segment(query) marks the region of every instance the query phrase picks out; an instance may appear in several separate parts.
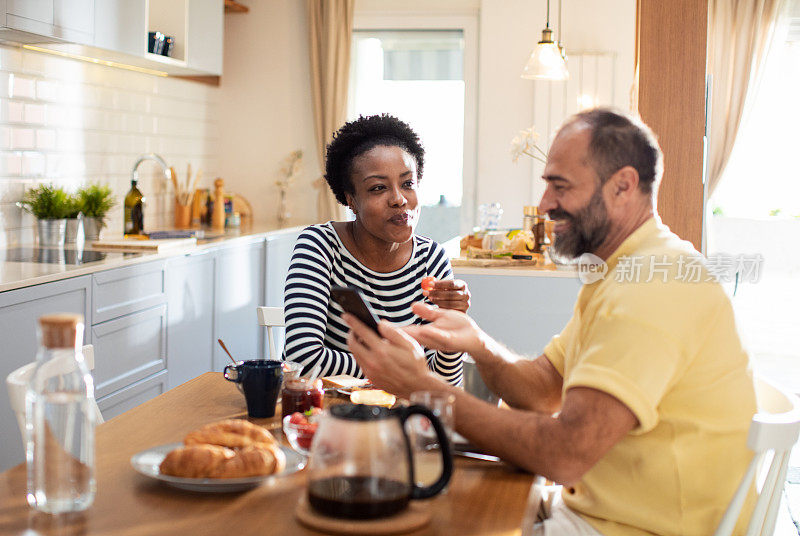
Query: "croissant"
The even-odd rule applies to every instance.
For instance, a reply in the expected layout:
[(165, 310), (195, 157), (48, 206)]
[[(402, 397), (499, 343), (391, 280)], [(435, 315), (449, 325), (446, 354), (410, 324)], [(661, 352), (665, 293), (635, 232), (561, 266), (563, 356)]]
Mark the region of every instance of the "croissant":
[(261, 427), (241, 419), (229, 419), (206, 425), (188, 434), (184, 439), (185, 445), (200, 444), (212, 444), (236, 449), (254, 445), (264, 447), (277, 445), (277, 441), (268, 431)]
[(282, 471), (285, 467), (286, 461), (285, 456), (274, 437), (266, 430), (261, 427), (240, 419), (231, 419), (209, 424), (188, 434), (184, 439), (185, 447), (181, 447), (169, 452), (160, 465), (160, 472), (167, 475), (191, 478), (240, 478), (273, 474)]
[(208, 477), (217, 472), (224, 462), (235, 457), (235, 451), (224, 447), (213, 445), (193, 445), (175, 449), (169, 452), (160, 464), (160, 472), (167, 475), (192, 478), (201, 478)]
[(214, 478), (240, 478), (278, 473), (284, 469), (286, 461), (283, 452), (277, 447), (260, 448), (253, 445), (239, 450), (233, 457), (223, 461), (210, 476)]

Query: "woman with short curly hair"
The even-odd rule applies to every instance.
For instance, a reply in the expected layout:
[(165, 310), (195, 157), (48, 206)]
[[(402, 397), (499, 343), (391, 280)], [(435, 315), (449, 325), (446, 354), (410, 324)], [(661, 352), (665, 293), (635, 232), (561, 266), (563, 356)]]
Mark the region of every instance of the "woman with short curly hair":
[[(398, 325), (420, 324), (422, 320), (411, 312), (410, 305), (426, 297), (440, 307), (467, 311), (470, 295), (464, 281), (454, 281), (449, 260), (439, 244), (414, 232), (420, 213), (417, 191), (424, 164), (424, 150), (416, 133), (403, 121), (385, 114), (362, 117), (347, 123), (337, 132), (327, 148), (325, 178), (337, 200), (353, 212), (355, 220), (309, 226), (301, 233), (295, 246), (286, 282), (284, 301), (286, 324), (285, 359), (302, 363), (304, 374), (312, 377), (345, 374), (363, 377), (347, 346), (347, 325), (341, 320), (342, 308), (330, 299), (331, 286), (357, 287), (379, 317)], [(456, 385), (462, 378), (461, 355), (425, 350), (429, 369)], [(435, 278), (431, 290), (422, 290), (421, 281), (427, 277)]]

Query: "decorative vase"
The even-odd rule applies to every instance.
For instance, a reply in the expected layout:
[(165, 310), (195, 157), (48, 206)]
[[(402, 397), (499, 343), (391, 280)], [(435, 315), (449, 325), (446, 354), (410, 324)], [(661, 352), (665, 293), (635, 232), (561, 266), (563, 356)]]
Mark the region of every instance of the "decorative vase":
[(86, 241), (98, 240), (100, 231), (104, 226), (104, 222), (102, 218), (93, 217), (87, 217), (83, 219), (84, 234)]
[(38, 241), (40, 247), (63, 247), (65, 242), (66, 229), (67, 219), (47, 219), (49, 220), (37, 219)]

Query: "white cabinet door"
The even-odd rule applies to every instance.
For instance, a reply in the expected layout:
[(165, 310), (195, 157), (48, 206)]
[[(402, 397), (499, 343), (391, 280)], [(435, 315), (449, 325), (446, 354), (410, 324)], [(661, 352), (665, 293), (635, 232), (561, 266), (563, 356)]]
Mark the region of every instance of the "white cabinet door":
[(215, 260), (213, 253), (207, 251), (200, 254), (189, 255), (168, 260), (166, 271), (166, 286), (168, 310), (167, 354), (168, 358), (168, 388), (172, 388), (213, 369), (212, 360), (213, 339), (214, 279)]
[(44, 36), (52, 36), (53, 29), (54, 0), (6, 0), (6, 25), (11, 28)]
[[(264, 239), (254, 242), (223, 247), (218, 250), (215, 295), (214, 341), (220, 337), (236, 359), (255, 359), (263, 356), (264, 342), (264, 334), (258, 325), (256, 307), (262, 305), (264, 300)], [(221, 371), (230, 360), (216, 343), (214, 347), (214, 370)]]
[(105, 421), (113, 418), (163, 393), (167, 390), (166, 386), (167, 380), (167, 371), (164, 370), (128, 386), (107, 396), (98, 399), (97, 402)]
[(95, 349), (95, 367), (93, 374), (95, 381), (95, 393), (98, 398), (108, 395), (167, 367), (166, 350), (166, 305), (164, 304), (92, 326), (92, 338)]
[[(75, 43), (93, 45), (94, 21), (94, 10), (95, 0), (53, 0), (53, 36)], [(109, 0), (99, 0), (99, 2), (106, 2)]]
[[(6, 376), (14, 370), (35, 360), (38, 345), (36, 333), (37, 321), (41, 315), (58, 312), (68, 312), (84, 314), (87, 325), (90, 324), (90, 284), (91, 276), (83, 276), (66, 280), (0, 293), (0, 431), (0, 471), (4, 471), (15, 465), (24, 461), (24, 452), (16, 418), (11, 410), (5, 380)], [(91, 334), (88, 327), (85, 332), (84, 343), (91, 343)]]
[(145, 22), (146, 6), (146, 0), (98, 0), (94, 6), (94, 46), (111, 51), (142, 57), (146, 51), (147, 33)]
[(190, 69), (197, 70), (212, 75), (222, 75), (223, 48), (224, 0), (188, 0), (187, 47), (187, 62)]

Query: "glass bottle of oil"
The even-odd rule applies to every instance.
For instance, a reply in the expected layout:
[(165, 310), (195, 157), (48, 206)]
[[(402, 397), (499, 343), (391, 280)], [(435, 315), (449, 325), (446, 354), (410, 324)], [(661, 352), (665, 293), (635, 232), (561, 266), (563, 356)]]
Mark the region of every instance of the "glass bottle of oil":
[(145, 198), (138, 189), (136, 180), (132, 180), (130, 190), (125, 197), (124, 202), (124, 234), (144, 234), (144, 212)]

